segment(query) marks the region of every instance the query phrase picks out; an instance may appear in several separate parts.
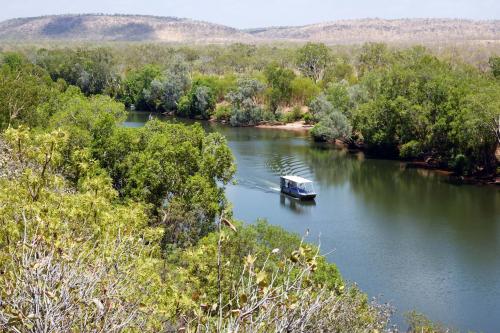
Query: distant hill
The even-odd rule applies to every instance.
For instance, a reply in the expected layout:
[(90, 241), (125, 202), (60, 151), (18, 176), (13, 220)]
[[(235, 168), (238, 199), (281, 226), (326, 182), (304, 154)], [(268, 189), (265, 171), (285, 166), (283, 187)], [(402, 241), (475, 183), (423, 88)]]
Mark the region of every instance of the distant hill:
[(83, 15), (62, 15), (12, 19), (0, 23), (0, 40), (64, 40), (87, 41), (151, 41), (174, 42), (229, 42), (243, 40), (251, 36), (234, 28), (211, 23), (180, 18), (132, 15), (109, 15), (85, 14)]
[(241, 30), (222, 25), (182, 18), (133, 15), (113, 15), (85, 14), (83, 15), (62, 15), (12, 19), (0, 23), (0, 40), (30, 41), (45, 40), (100, 41), (144, 41), (214, 43), (243, 42), (249, 43), (281, 41), (303, 42), (316, 41), (331, 44), (355, 44), (372, 41), (404, 43), (451, 42), (466, 41), (500, 41), (500, 20), (480, 21), (453, 19), (401, 19), (395, 20), (373, 19), (345, 20), (295, 27), (276, 27)]
[(374, 19), (361, 19), (359, 20), (344, 20), (297, 27), (284, 27), (257, 29), (248, 31), (255, 37), (261, 39), (298, 41), (319, 41), (331, 44), (351, 44), (367, 42), (387, 42), (420, 43), (446, 41), (489, 41), (493, 40), (500, 41), (500, 20), (480, 21), (453, 19), (400, 19), (396, 20)]

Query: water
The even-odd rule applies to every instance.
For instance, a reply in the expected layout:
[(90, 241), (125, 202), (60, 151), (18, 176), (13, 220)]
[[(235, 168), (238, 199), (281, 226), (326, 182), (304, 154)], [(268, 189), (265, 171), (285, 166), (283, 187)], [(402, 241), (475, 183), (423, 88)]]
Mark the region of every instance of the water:
[[(402, 313), (412, 310), (423, 312), (432, 319), (450, 325), (463, 331), (500, 332), (500, 192), (498, 187), (452, 185), (440, 174), (424, 170), (405, 170), (400, 162), (364, 158), (362, 154), (356, 154), (313, 143), (306, 134), (276, 130), (249, 128), (232, 128), (205, 123), (206, 129), (219, 131), (226, 136), (238, 164), (236, 179), (238, 184), (228, 186), (227, 195), (234, 206), (236, 218), (249, 222), (266, 217), (270, 223), (283, 226), (287, 230), (302, 234), (309, 228), (309, 240), (321, 243), (322, 250), (329, 253), (328, 260), (336, 263), (345, 279), (355, 282), (371, 296), (381, 296), (381, 300), (390, 302), (398, 309), (394, 321), (403, 326)], [(294, 174), (313, 180), (318, 194), (315, 202), (301, 202), (279, 194), (279, 174)], [(126, 126), (140, 126), (148, 115), (136, 113), (131, 116)]]

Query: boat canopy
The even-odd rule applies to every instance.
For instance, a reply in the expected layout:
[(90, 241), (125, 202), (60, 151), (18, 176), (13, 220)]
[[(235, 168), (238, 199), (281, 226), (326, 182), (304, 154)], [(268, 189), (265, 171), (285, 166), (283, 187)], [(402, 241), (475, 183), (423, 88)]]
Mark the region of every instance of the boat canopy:
[(303, 184), (312, 183), (312, 181), (298, 176), (281, 176), (281, 178), (292, 182), (298, 184)]

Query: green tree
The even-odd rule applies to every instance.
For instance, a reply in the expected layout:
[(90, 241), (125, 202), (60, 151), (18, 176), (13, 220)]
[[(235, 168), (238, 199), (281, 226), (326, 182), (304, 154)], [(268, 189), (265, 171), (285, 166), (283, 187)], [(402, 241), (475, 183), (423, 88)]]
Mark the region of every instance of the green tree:
[(20, 124), (26, 124), (30, 126), (34, 126), (44, 121), (43, 117), (38, 114), (37, 109), (38, 105), (51, 99), (52, 95), (58, 93), (57, 85), (53, 84), (46, 72), (39, 67), (28, 64), (23, 65), (19, 62), (21, 58), (11, 53), (7, 58), (4, 58), (5, 63), (0, 68), (0, 130), (10, 126), (14, 126)]
[(209, 119), (213, 112), (215, 108), (215, 97), (212, 91), (209, 87), (197, 84), (194, 84), (188, 93), (180, 99), (178, 107), (178, 114), (185, 117), (196, 118)]
[(145, 92), (150, 91), (152, 82), (155, 80), (161, 81), (162, 76), (161, 71), (157, 66), (151, 65), (147, 65), (139, 70), (133, 70), (127, 73), (123, 82), (123, 87), (120, 99), (129, 107), (133, 105), (137, 110), (148, 110), (155, 107), (157, 105), (151, 105), (149, 101), (146, 99)]
[(262, 121), (263, 111), (259, 104), (259, 99), (264, 91), (265, 87), (260, 81), (253, 79), (242, 79), (238, 81), (238, 88), (228, 94), (227, 98), (231, 104), (232, 110), (232, 115), (230, 121), (231, 125), (236, 126), (255, 125)]
[(181, 98), (187, 91), (191, 83), (190, 73), (188, 65), (183, 59), (179, 57), (175, 57), (172, 62), (169, 66), (165, 74), (164, 84), (163, 89), (163, 107), (167, 110), (176, 110), (178, 106), (178, 103)]
[(368, 43), (363, 45), (362, 49), (358, 57), (358, 69), (361, 77), (362, 76), (367, 73), (383, 67), (389, 64), (391, 60), (391, 55), (388, 49), (386, 44), (382, 43)]
[(291, 83), (291, 90), (292, 100), (294, 104), (301, 105), (308, 105), (314, 97), (315, 98), (320, 92), (320, 88), (309, 78), (298, 76), (296, 76)]
[(269, 88), (267, 93), (270, 107), (274, 113), (280, 105), (291, 103), (290, 102), (292, 95), (292, 82), (295, 77), (295, 75), (292, 70), (284, 68), (276, 64), (271, 64), (266, 68), (264, 72)]
[(325, 71), (328, 65), (331, 60), (331, 51), (326, 45), (322, 44), (308, 43), (297, 51), (297, 65), (299, 69), (303, 75), (312, 79), (317, 84), (323, 77)]
[(489, 62), (489, 63), (493, 76), (497, 78), (500, 78), (500, 57), (498, 56), (497, 56), (490, 57)]

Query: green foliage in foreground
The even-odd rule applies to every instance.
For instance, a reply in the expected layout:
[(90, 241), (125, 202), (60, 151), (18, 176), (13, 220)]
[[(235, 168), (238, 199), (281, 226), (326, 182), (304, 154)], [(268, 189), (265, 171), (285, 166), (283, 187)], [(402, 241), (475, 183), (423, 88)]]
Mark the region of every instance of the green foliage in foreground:
[(301, 242), (299, 238), (264, 222), (246, 227), (225, 220), (222, 232), (209, 234), (194, 246), (170, 252), (166, 261), (161, 252), (162, 228), (148, 222), (147, 205), (141, 202), (122, 201), (105, 171), (91, 158), (80, 158), (81, 178), (76, 188), (59, 174), (64, 168), (64, 148), (70, 136), (63, 131), (36, 134), (24, 128), (8, 130), (3, 137), (7, 142), (8, 167), (13, 169), (12, 176), (0, 178), (1, 218), (2, 229), (0, 240), (0, 269), (5, 273), (0, 276), (0, 329), (7, 332), (27, 332), (32, 330), (129, 332), (186, 329), (195, 332), (213, 331), (218, 326), (221, 331), (234, 332), (278, 330), (279, 325), (287, 325), (292, 332), (333, 330), (362, 331), (384, 328), (389, 313), (385, 308), (368, 302), (365, 296), (356, 289), (345, 286), (336, 268), (317, 253), (317, 249)]

